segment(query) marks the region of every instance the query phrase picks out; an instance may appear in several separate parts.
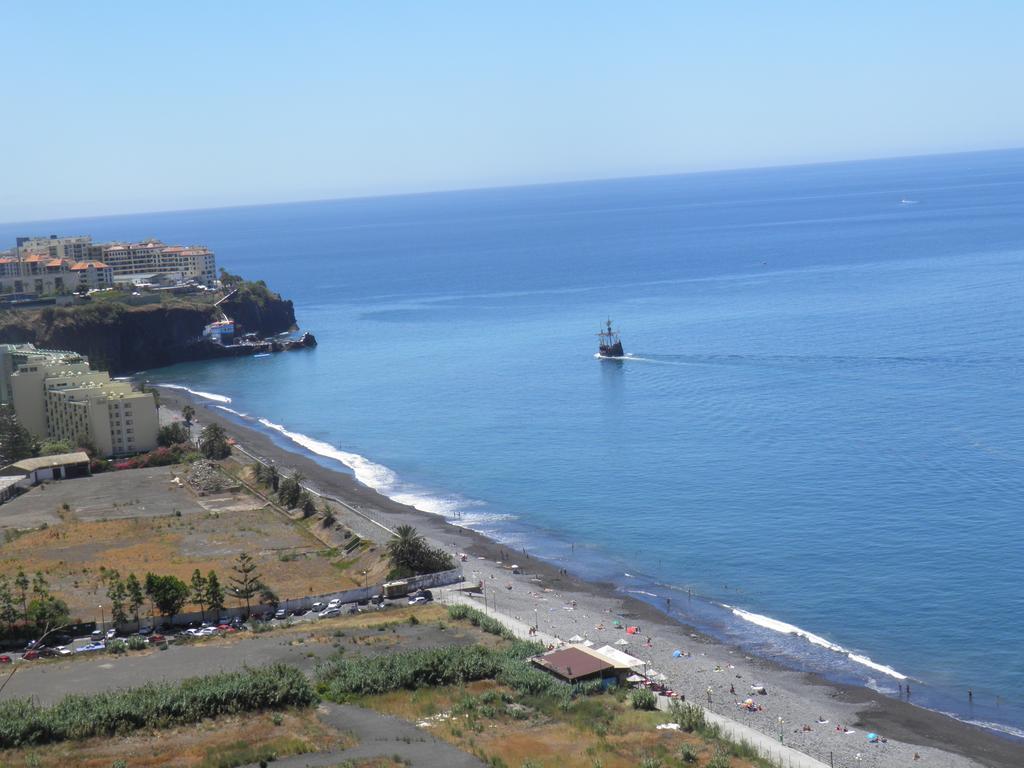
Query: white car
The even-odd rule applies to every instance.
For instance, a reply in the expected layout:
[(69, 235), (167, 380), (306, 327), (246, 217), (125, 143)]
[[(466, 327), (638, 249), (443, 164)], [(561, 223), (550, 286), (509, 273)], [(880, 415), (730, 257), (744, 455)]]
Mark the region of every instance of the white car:
[(68, 656), (73, 655), (73, 651), (65, 646), (59, 646), (55, 649), (59, 656)]
[(339, 608), (341, 604), (341, 600), (336, 598), (329, 601), (327, 605), (327, 609)]
[(337, 606), (333, 607), (329, 607), (325, 609), (318, 614), (320, 618), (326, 618), (333, 617), (341, 615), (341, 611), (340, 607)]

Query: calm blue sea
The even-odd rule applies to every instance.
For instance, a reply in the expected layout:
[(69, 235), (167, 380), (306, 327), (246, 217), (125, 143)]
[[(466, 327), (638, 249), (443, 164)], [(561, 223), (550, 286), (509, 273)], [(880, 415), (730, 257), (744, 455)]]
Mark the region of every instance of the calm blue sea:
[[(895, 693), (900, 674), (911, 678), (916, 702), (980, 722), (1024, 730), (1024, 524), (1024, 150), (845, 164), (0, 226), (0, 244), (19, 234), (88, 233), (99, 239), (150, 237), (208, 244), (228, 270), (263, 279), (295, 302), (300, 322), (321, 341), (316, 351), (152, 370), (146, 377), (231, 398), (229, 407), (333, 467), (341, 461), (372, 486), (646, 598), (714, 634), (794, 665)], [(609, 316), (620, 327), (629, 360), (595, 360), (597, 326)]]

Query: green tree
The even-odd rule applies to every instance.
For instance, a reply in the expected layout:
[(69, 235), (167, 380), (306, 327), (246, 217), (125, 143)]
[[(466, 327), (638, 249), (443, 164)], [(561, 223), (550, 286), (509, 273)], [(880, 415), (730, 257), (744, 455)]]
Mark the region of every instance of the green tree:
[(267, 605), (275, 606), (279, 603), (279, 599), (276, 593), (271, 588), (266, 585), (261, 583), (259, 586), (259, 590), (260, 602)]
[(395, 535), (387, 542), (387, 553), (392, 566), (392, 574), (398, 578), (419, 573), (430, 573), (449, 569), (455, 566), (451, 556), (442, 550), (430, 547), (426, 540), (411, 525), (401, 525), (396, 530)]
[(9, 583), (6, 577), (0, 576), (0, 620), (7, 625), (8, 632), (13, 632), (14, 625), (17, 620), (18, 615), (13, 594)]
[(258, 594), (263, 586), (261, 577), (258, 571), (258, 566), (248, 553), (242, 552), (238, 556), (232, 570), (235, 575), (230, 578), (232, 592), (237, 598), (245, 600), (247, 617), (251, 610), (250, 599)]
[(223, 589), (220, 584), (217, 574), (211, 570), (206, 578), (206, 602), (212, 612), (218, 620), (224, 609), (224, 603), (225, 597)]
[(197, 567), (193, 572), (190, 583), (191, 589), (190, 599), (193, 604), (197, 604), (201, 607), (202, 620), (205, 621), (205, 612), (208, 601), (208, 584), (206, 579)]
[(12, 407), (4, 404), (0, 409), (0, 466), (4, 466), (34, 455), (37, 447), (36, 442), (28, 430), (18, 423)]
[(163, 616), (171, 618), (179, 613), (189, 598), (190, 592), (189, 586), (182, 580), (172, 575), (161, 576), (148, 572), (145, 582), (146, 593)]
[(279, 489), (281, 478), (280, 473), (276, 466), (272, 465), (268, 465), (266, 471), (266, 480), (267, 484), (273, 491), (277, 492)]
[(19, 569), (14, 581), (14, 585), (20, 592), (22, 607), (22, 615), (23, 621), (28, 622), (28, 618), (27, 595), (30, 583), (23, 569)]
[(32, 581), (32, 593), (35, 599), (46, 599), (49, 595), (48, 583), (44, 575), (41, 571), (37, 571), (34, 575)]
[(64, 454), (72, 452), (73, 447), (67, 440), (46, 440), (39, 445), (38, 451), (38, 455), (43, 456), (48, 456), (60, 454)]
[(225, 430), (218, 424), (214, 423), (206, 426), (200, 434), (199, 443), (200, 451), (204, 457), (215, 460), (225, 458), (231, 454), (231, 449)]
[(139, 623), (139, 611), (144, 602), (144, 591), (142, 585), (133, 572), (125, 579), (126, 601), (126, 607), (133, 616), (136, 623)]
[(67, 624), (70, 617), (68, 606), (65, 602), (46, 593), (45, 596), (33, 599), (28, 605), (28, 616), (30, 621), (35, 623), (38, 629), (45, 631)]
[(290, 476), (281, 481), (277, 493), (279, 501), (285, 508), (290, 509), (296, 508), (301, 505), (303, 491), (301, 483), (305, 478), (300, 472), (296, 471)]
[(196, 412), (195, 408), (191, 404), (187, 404), (183, 408), (181, 413), (187, 430), (190, 436), (191, 434), (191, 429), (195, 418)]
[(121, 625), (128, 622), (129, 614), (126, 609), (127, 605), (128, 593), (125, 584), (121, 579), (117, 571), (113, 571), (108, 578), (107, 596), (111, 603), (111, 620), (114, 625)]
[(166, 447), (188, 442), (190, 438), (190, 434), (188, 429), (183, 422), (176, 422), (162, 427), (158, 430), (157, 441), (159, 446)]

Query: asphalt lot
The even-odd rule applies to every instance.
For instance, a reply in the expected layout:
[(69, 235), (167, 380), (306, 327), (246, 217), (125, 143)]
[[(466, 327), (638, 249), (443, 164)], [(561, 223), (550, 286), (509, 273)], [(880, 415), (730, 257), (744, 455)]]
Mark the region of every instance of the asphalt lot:
[[(155, 681), (171, 681), (285, 661), (311, 675), (317, 663), (335, 651), (334, 642), (351, 645), (355, 637), (377, 642), (380, 638), (399, 640), (403, 649), (474, 641), (472, 636), (453, 628), (441, 633), (436, 624), (426, 623), (411, 625), (402, 620), (403, 616), (396, 613), (394, 632), (382, 633), (375, 628), (355, 628), (343, 617), (321, 620), (314, 612), (288, 621), (270, 622), (282, 630), (255, 634), (248, 631), (182, 643), (171, 642), (166, 650), (155, 648), (115, 655), (102, 651), (77, 654), (73, 657), (22, 661), (19, 654), (10, 654), (14, 661), (0, 666), (0, 685), (13, 670), (15, 674), (0, 694), (0, 699), (32, 698), (41, 703), (52, 704), (71, 692), (83, 694), (136, 686)], [(393, 646), (386, 644), (358, 644), (358, 652), (364, 656), (385, 652)], [(77, 648), (92, 642), (89, 638), (78, 638), (72, 645)], [(344, 632), (344, 637), (326, 639), (333, 631)]]
[(183, 514), (205, 512), (189, 491), (173, 482), (175, 474), (171, 467), (157, 467), (125, 471), (107, 472), (84, 478), (45, 483), (0, 506), (0, 528), (26, 529), (39, 527), (44, 524), (52, 526), (61, 522), (59, 510), (64, 503), (69, 506), (75, 518), (82, 521), (167, 516), (179, 511)]

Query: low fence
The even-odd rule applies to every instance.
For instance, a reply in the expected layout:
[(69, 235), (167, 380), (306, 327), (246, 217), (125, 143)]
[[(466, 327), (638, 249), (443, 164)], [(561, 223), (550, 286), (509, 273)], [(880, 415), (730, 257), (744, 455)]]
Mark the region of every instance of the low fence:
[[(351, 604), (383, 594), (383, 585), (379, 584), (332, 593), (281, 600), (276, 607), (290, 611), (311, 609), (314, 603), (324, 603), (337, 599), (343, 604)], [(247, 611), (245, 605), (226, 608), (216, 618), (208, 611), (204, 614), (200, 612), (191, 612), (178, 614), (169, 620), (164, 617), (156, 617), (150, 621), (144, 619), (141, 625), (170, 623), (175, 626), (183, 626), (195, 621), (209, 620), (213, 618), (226, 619), (237, 617), (245, 618)], [(463, 581), (463, 573), (460, 567), (451, 570), (412, 577), (404, 579), (409, 585), (411, 591), (449, 585)], [(253, 601), (251, 606), (252, 612), (262, 612), (269, 609)], [(118, 626), (130, 631), (137, 625), (132, 621)]]

